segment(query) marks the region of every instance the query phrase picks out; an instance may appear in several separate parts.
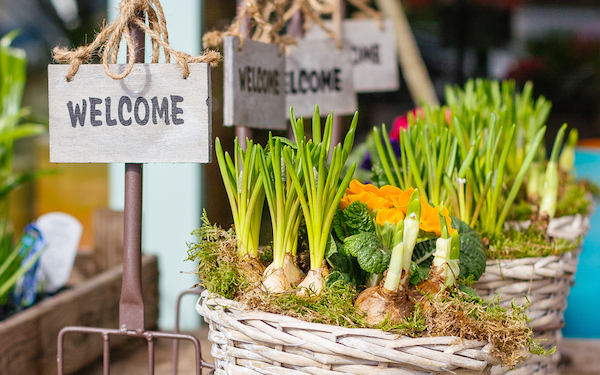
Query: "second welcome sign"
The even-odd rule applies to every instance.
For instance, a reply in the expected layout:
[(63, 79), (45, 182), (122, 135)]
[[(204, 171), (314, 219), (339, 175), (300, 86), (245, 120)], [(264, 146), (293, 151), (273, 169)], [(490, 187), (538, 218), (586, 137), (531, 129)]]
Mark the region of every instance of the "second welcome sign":
[(293, 107), (296, 116), (312, 116), (316, 103), (326, 112), (332, 111), (337, 115), (352, 115), (357, 109), (357, 92), (395, 91), (399, 88), (397, 53), (393, 28), (390, 21), (380, 23), (374, 20), (346, 20), (342, 28), (343, 39), (342, 47), (338, 48), (335, 43), (321, 28), (314, 26), (297, 45), (289, 46), (287, 57), (280, 46), (245, 40), (242, 46), (238, 37), (224, 37), (224, 124), (228, 126), (241, 126), (254, 128), (285, 129), (287, 125), (285, 118), (289, 115), (289, 108)]

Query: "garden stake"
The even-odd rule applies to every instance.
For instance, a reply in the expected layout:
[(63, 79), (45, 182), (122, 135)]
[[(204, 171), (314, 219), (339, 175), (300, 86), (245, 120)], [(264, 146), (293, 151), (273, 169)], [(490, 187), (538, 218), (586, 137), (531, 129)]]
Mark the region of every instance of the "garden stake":
[[(247, 144), (246, 139), (252, 139), (252, 129), (248, 127), (242, 126), (236, 126), (235, 129), (236, 136), (238, 139), (238, 141), (245, 151)], [(245, 38), (251, 38), (252, 36), (250, 25), (250, 18), (246, 15), (242, 23), (241, 32)], [(237, 0), (237, 12), (239, 15), (242, 5), (243, 7), (244, 0)]]
[[(201, 350), (199, 340), (191, 335), (153, 331), (145, 331), (144, 318), (144, 309), (141, 278), (141, 229), (143, 165), (138, 163), (126, 163), (125, 168), (124, 240), (122, 289), (119, 305), (119, 329), (113, 329), (73, 326), (64, 328), (59, 332), (58, 339), (57, 355), (58, 375), (64, 375), (64, 336), (68, 333), (96, 333), (103, 336), (103, 375), (110, 375), (110, 335), (146, 338), (148, 344), (148, 375), (154, 375), (154, 343), (156, 338), (166, 338), (176, 340), (189, 340), (194, 344), (196, 356), (196, 374), (201, 375), (202, 369)], [(129, 27), (134, 47), (136, 63), (144, 63), (144, 46), (145, 32), (131, 20)], [(128, 4), (122, 3), (122, 12), (124, 7), (134, 6), (145, 1), (132, 1)], [(143, 12), (138, 12), (137, 16), (143, 19), (145, 16)], [(156, 2), (157, 7), (161, 13), (160, 5)], [(176, 364), (174, 364), (174, 375), (176, 372)]]

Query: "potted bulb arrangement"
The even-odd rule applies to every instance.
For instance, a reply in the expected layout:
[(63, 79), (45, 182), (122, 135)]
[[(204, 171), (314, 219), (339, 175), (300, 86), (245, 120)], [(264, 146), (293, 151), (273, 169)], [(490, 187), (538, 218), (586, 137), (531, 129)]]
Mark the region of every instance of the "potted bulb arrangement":
[[(527, 352), (548, 353), (536, 344), (524, 313), (526, 306), (500, 307), (497, 301), (483, 301), (463, 281), (479, 279), (485, 267), (485, 252), (479, 235), (464, 221), (450, 215), (445, 204), (430, 204), (421, 186), (402, 188), (388, 184), (379, 187), (352, 179), (356, 164), (346, 165), (353, 145), (358, 119), (356, 114), (342, 144), (332, 145), (332, 115), (321, 125), (319, 110), (316, 106), (311, 126), (311, 138), (306, 137), (304, 121), (290, 114), (295, 141), (270, 135), (264, 147), (249, 140), (245, 150), (235, 141), (232, 158), (217, 138), (215, 149), (234, 220), (234, 227), (224, 231), (204, 217), (202, 226), (195, 233), (200, 241), (188, 244), (189, 259), (199, 261), (197, 272), (205, 290), (197, 305), (197, 311), (208, 321), (217, 369), (230, 372), (254, 370), (263, 373), (364, 373), (372, 371), (423, 373), (487, 373), (494, 363), (514, 368), (527, 356)], [(269, 246), (259, 247), (257, 242), (260, 218), (266, 201), (272, 229), (272, 241)]]
[[(532, 88), (528, 83), (520, 93), (516, 92), (514, 81), (471, 80), (463, 87), (446, 87), (446, 106), (424, 107), (408, 115), (405, 129), (395, 129), (397, 144), (390, 140), (385, 127), (375, 128), (369, 141), (372, 161), (371, 178), (376, 184), (388, 183), (401, 188), (412, 185), (418, 186), (430, 202), (447, 205), (450, 212), (473, 227), (483, 238), (487, 261), (486, 272), (472, 287), (486, 300), (501, 293), (503, 306), (508, 307), (514, 302), (521, 304), (530, 303), (527, 311), (532, 320), (530, 325), (548, 350), (558, 342), (567, 297), (576, 267), (579, 244), (587, 229), (586, 218), (591, 208), (590, 183), (575, 180), (572, 174), (574, 149), (577, 139), (576, 130), (572, 130), (565, 145), (566, 123), (557, 133), (550, 156), (546, 156), (544, 141), (545, 124), (551, 105), (543, 97), (533, 100), (531, 96)], [(539, 371), (555, 371), (560, 354), (556, 353), (548, 358), (532, 356), (525, 365)]]

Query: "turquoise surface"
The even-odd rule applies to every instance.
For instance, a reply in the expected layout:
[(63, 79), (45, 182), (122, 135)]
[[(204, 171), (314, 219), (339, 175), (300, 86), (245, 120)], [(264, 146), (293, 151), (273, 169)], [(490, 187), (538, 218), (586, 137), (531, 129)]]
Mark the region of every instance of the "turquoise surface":
[[(565, 325), (563, 332), (564, 337), (579, 338), (600, 338), (600, 216), (600, 208), (596, 202), (595, 212), (591, 218), (590, 230), (585, 239), (575, 279), (575, 283), (568, 298), (568, 305), (565, 315)], [(578, 178), (587, 178), (600, 185), (600, 150), (592, 149), (578, 149), (576, 153), (576, 172)]]

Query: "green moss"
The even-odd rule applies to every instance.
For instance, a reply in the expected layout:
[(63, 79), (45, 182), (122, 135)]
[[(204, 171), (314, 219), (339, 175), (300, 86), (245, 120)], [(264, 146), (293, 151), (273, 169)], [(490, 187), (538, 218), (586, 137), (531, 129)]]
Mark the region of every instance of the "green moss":
[(531, 218), (534, 212), (532, 204), (525, 200), (520, 200), (522, 201), (516, 202), (512, 205), (510, 213), (508, 219), (514, 221), (523, 221), (527, 220)]
[(486, 248), (486, 255), (488, 259), (511, 259), (531, 257), (543, 257), (551, 255), (558, 255), (572, 251), (578, 246), (579, 241), (573, 242), (565, 239), (557, 238), (547, 238), (544, 233), (531, 228), (524, 231), (518, 231), (512, 228), (507, 232), (491, 236), (486, 236), (489, 242)]
[(556, 217), (572, 215), (578, 214), (585, 215), (589, 213), (592, 205), (592, 197), (597, 190), (597, 186), (586, 180), (581, 180), (567, 179), (559, 193), (557, 204)]
[(366, 327), (364, 320), (363, 314), (354, 308), (353, 300), (357, 294), (356, 290), (352, 284), (346, 283), (340, 280), (333, 283), (325, 288), (319, 297), (310, 296), (307, 298), (297, 296), (295, 293), (275, 294), (268, 295), (263, 293), (255, 293), (243, 299), (243, 302), (251, 307), (266, 311), (294, 317), (302, 320), (346, 327)]
[(201, 281), (201, 285), (209, 291), (217, 294), (226, 298), (233, 299), (239, 291), (245, 290), (249, 283), (243, 271), (237, 264), (237, 241), (233, 229), (226, 231), (215, 225), (211, 224), (204, 213), (201, 227), (191, 233), (199, 238), (199, 243), (188, 243), (188, 260), (198, 261), (199, 265), (196, 271)]
[(262, 263), (267, 264), (272, 262), (273, 260), (273, 251), (271, 247), (270, 246), (266, 246), (261, 249), (259, 249), (259, 259)]
[(413, 313), (404, 320), (393, 325), (387, 317), (380, 323), (372, 328), (377, 328), (387, 332), (391, 332), (411, 337), (422, 337), (427, 331), (426, 317), (423, 313), (423, 310), (419, 304), (416, 304)]

